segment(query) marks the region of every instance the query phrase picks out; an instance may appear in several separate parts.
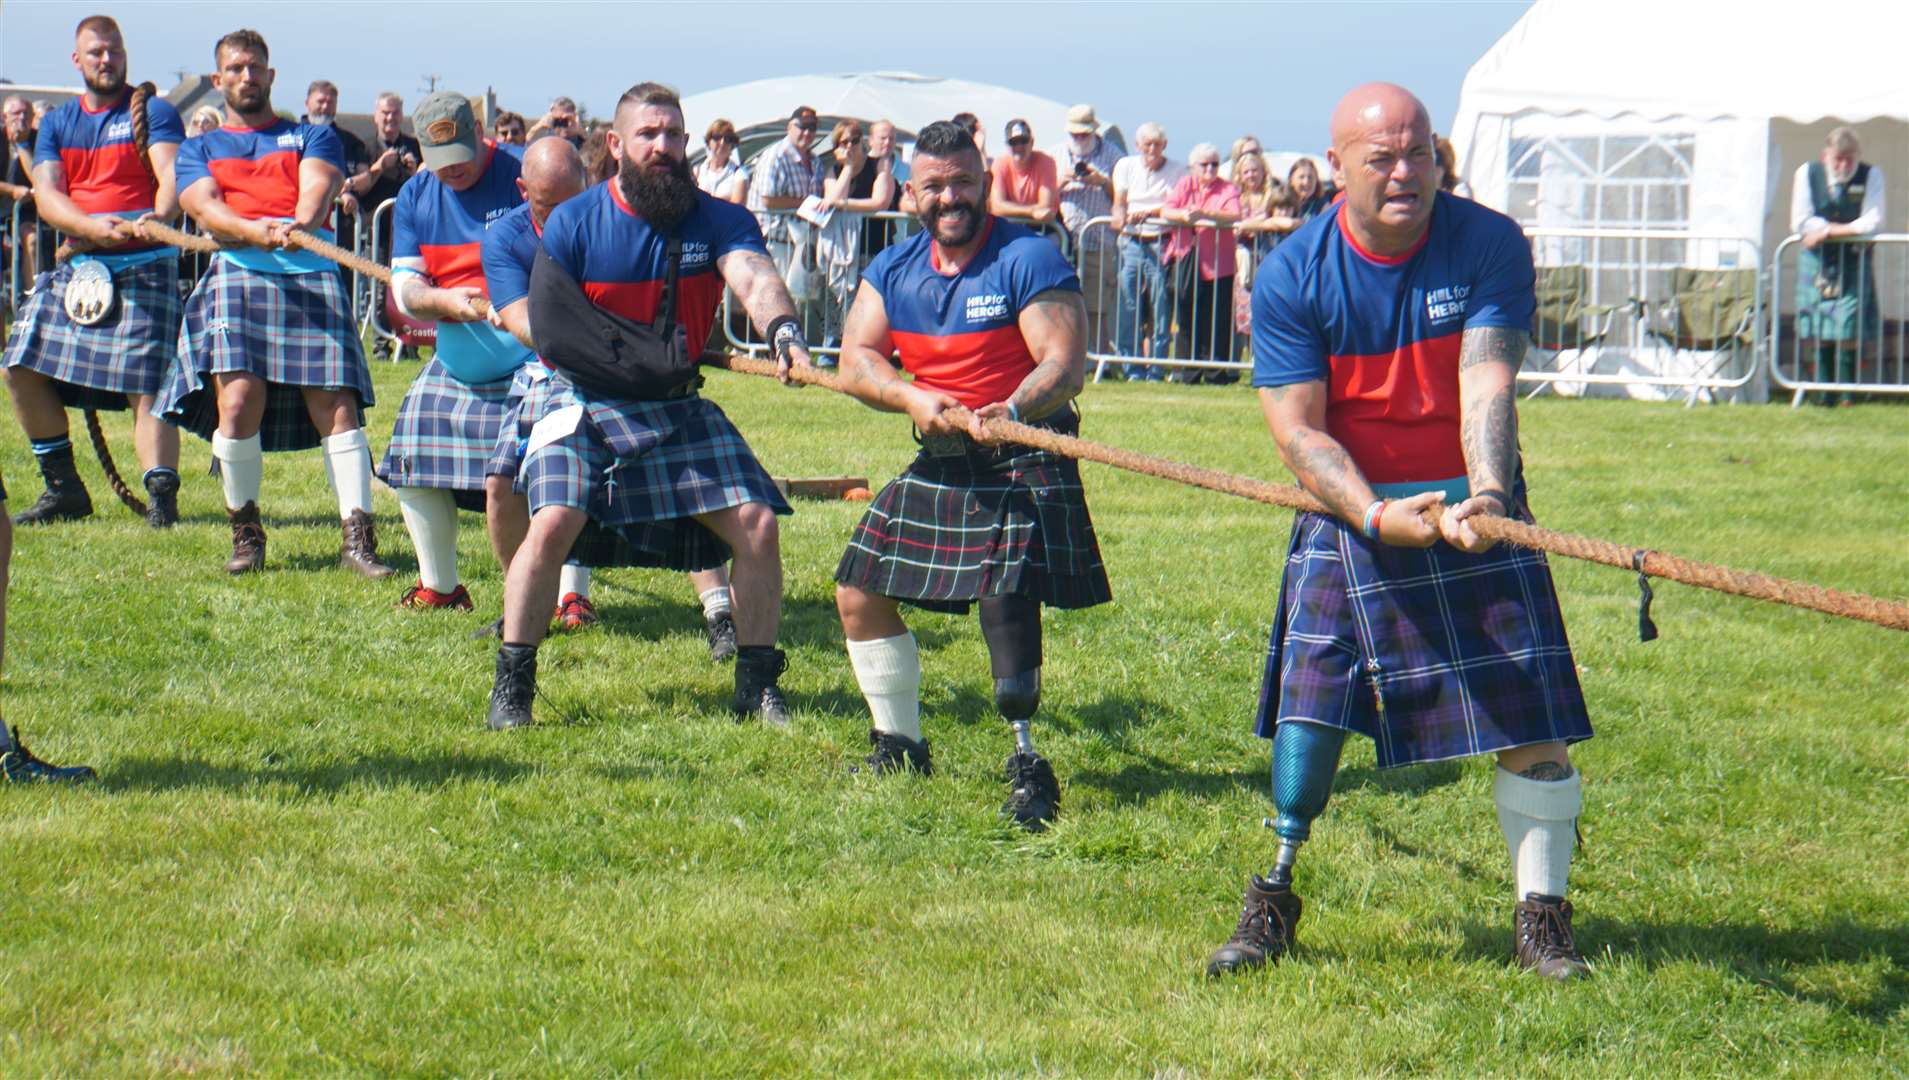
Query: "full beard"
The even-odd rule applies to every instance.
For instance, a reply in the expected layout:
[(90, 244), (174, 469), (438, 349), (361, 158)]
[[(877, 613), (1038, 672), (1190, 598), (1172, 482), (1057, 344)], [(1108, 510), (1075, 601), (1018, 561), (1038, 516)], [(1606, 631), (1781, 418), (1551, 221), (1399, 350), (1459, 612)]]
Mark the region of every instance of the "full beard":
[[(937, 242), (948, 248), (960, 248), (973, 241), (981, 228), (983, 216), (978, 204), (962, 204), (952, 207), (944, 207), (937, 203), (931, 205), (930, 210), (922, 216), (923, 225)], [(956, 230), (952, 235), (944, 235), (941, 226), (944, 219), (953, 219), (949, 225)]]
[(637, 166), (626, 157), (618, 165), (617, 185), (625, 201), (633, 211), (661, 231), (671, 231), (695, 210), (697, 190), (686, 161), (673, 161), (666, 172)]
[(225, 91), (224, 97), (229, 111), (235, 115), (255, 114), (261, 111), (269, 111), (269, 96), (263, 88), (255, 89), (235, 88)]
[(115, 95), (126, 86), (126, 76), (124, 71), (101, 70), (85, 78), (89, 90), (102, 97)]

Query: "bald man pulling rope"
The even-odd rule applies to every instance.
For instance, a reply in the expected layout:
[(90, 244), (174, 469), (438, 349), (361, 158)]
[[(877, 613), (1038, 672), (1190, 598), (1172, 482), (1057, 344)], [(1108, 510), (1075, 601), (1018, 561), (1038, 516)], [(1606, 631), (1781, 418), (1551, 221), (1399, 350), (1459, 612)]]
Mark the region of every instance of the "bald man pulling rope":
[[(1329, 160), (1345, 198), (1278, 248), (1258, 275), (1253, 298), (1255, 385), (1284, 462), (1331, 514), (1300, 513), (1295, 522), (1262, 687), (1258, 733), (1273, 739), (1273, 788), (1280, 848), (1270, 875), (1250, 879), (1236, 932), (1208, 963), (1212, 975), (1276, 961), (1293, 943), (1302, 905), (1292, 887), (1294, 857), (1327, 800), (1346, 733), (1373, 738), (1381, 767), (1496, 753), (1494, 795), (1516, 875), (1516, 956), (1523, 967), (1556, 979), (1585, 973), (1564, 895), (1582, 793), (1565, 747), (1592, 734), (1547, 564), (1541, 554), (1481, 539), (1471, 522), (1484, 515), (1528, 519), (1517, 439), (1514, 386), (1535, 304), (1532, 256), (1517, 223), (1475, 203), (1439, 193), (1432, 134), (1424, 105), (1399, 86), (1369, 83), (1347, 94), (1333, 115)], [(1434, 528), (1419, 513), (1441, 499), (1447, 508)]]

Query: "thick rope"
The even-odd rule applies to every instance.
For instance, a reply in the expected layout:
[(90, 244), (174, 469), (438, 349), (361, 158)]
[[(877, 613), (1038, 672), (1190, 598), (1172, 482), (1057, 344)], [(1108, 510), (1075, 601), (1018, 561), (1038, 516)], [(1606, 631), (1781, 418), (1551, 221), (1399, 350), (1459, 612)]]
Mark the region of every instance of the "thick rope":
[[(1901, 603), (1669, 555), (1657, 551), (1549, 530), (1500, 516), (1475, 516), (1468, 519), (1480, 536), (1530, 549), (1625, 569), (1716, 591), (1803, 608), (1909, 632), (1909, 604)], [(1014, 442), (1075, 459), (1089, 461), (1281, 507), (1315, 513), (1330, 513), (1317, 499), (1301, 489), (1158, 458), (999, 418), (983, 421), (988, 443)], [(704, 354), (703, 364), (743, 373), (775, 377), (777, 366), (774, 362), (724, 354)], [(812, 369), (791, 371), (793, 380), (842, 392), (836, 376)], [(948, 415), (957, 425), (966, 426), (967, 409), (952, 409)], [(1435, 504), (1421, 516), (1435, 526), (1441, 508)]]
[[(1558, 532), (1503, 517), (1483, 516), (1468, 519), (1480, 536), (1534, 550), (1602, 564), (1729, 594), (1793, 606), (1909, 632), (1909, 604), (1683, 558), (1648, 549)], [(1330, 512), (1303, 489), (1158, 458), (998, 418), (983, 421), (988, 443), (1013, 442), (1058, 454), (1290, 509), (1315, 513)], [(293, 243), (388, 284), (389, 269), (295, 229)], [(704, 353), (702, 364), (753, 375), (776, 377), (777, 365), (771, 361), (719, 353)], [(218, 242), (147, 222), (143, 227), (150, 237), (194, 251), (220, 251)], [(843, 392), (836, 376), (811, 368), (791, 371), (793, 381)], [(1434, 504), (1421, 517), (1435, 527), (1441, 508)], [(965, 425), (967, 409), (950, 410), (950, 420)]]

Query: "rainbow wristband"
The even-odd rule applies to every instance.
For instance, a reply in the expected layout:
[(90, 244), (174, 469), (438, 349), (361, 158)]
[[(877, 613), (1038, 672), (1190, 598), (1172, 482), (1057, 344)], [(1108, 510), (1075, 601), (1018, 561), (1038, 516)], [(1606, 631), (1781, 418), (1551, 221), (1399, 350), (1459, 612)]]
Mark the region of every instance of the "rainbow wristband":
[(1367, 537), (1376, 541), (1379, 537), (1379, 526), (1387, 500), (1383, 499), (1377, 499), (1367, 508), (1362, 517), (1361, 530)]

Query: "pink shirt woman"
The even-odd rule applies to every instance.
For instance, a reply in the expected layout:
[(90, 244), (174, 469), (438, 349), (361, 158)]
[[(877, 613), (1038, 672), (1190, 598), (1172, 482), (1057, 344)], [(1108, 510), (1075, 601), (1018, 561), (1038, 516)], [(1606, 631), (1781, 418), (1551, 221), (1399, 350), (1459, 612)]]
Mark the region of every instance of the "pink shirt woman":
[(1233, 276), (1237, 270), (1236, 241), (1231, 227), (1241, 216), (1240, 192), (1236, 186), (1220, 177), (1218, 151), (1207, 144), (1201, 144), (1190, 156), (1190, 172), (1175, 185), (1160, 214), (1163, 220), (1181, 226), (1200, 226), (1175, 228), (1167, 246), (1166, 259), (1171, 263), (1196, 250), (1202, 280), (1213, 281)]

